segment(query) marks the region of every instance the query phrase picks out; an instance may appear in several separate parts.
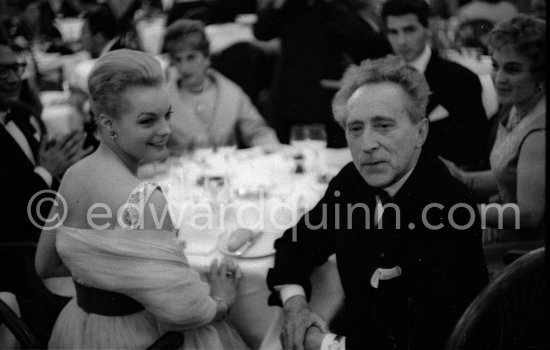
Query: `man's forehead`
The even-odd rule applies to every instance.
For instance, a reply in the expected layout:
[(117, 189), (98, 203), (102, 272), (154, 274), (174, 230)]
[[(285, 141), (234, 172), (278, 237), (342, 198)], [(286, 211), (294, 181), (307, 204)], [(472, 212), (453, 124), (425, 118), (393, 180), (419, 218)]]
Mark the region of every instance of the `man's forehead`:
[(419, 19), (417, 15), (413, 13), (407, 13), (409, 14), (397, 15), (398, 16), (389, 15), (386, 19), (386, 25), (388, 29), (393, 28), (393, 29), (406, 27), (411, 26), (422, 26)]
[(9, 64), (14, 63), (16, 62), (16, 58), (14, 53), (10, 47), (4, 45), (0, 45), (0, 63), (3, 64)]
[(350, 123), (369, 120), (389, 119), (401, 117), (404, 111), (406, 111), (405, 104), (405, 97), (401, 87), (394, 83), (384, 82), (382, 83), (370, 84), (362, 86), (355, 91), (349, 99), (347, 105), (349, 113), (346, 123)]

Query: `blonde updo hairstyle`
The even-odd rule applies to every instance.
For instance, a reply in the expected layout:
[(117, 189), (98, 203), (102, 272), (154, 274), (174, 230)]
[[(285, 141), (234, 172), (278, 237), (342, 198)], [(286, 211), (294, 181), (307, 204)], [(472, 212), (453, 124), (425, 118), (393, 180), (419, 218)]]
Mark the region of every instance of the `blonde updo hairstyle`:
[(152, 55), (144, 52), (125, 49), (108, 52), (99, 58), (94, 66), (88, 80), (88, 85), (90, 96), (90, 106), (92, 115), (99, 124), (99, 115), (104, 114), (114, 119), (118, 119), (120, 115), (124, 113), (131, 101), (126, 100), (122, 95), (127, 89), (138, 87), (154, 87), (161, 86), (164, 82), (164, 75), (159, 61)]

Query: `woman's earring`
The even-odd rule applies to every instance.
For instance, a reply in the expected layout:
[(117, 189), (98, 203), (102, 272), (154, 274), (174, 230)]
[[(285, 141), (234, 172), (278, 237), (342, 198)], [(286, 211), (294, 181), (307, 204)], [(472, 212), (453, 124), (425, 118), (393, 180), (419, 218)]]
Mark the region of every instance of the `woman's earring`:
[(111, 139), (116, 140), (116, 139), (118, 135), (117, 131), (113, 129), (109, 129), (108, 131), (108, 135)]
[(541, 82), (540, 81), (536, 88), (536, 92), (539, 93), (543, 93), (544, 89), (543, 83)]

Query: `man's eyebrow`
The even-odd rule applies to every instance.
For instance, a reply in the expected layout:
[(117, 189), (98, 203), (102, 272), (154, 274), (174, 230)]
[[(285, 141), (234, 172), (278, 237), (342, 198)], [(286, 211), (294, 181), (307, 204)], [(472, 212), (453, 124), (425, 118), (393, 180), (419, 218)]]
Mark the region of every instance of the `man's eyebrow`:
[(142, 112), (138, 114), (138, 117), (143, 116), (156, 116), (157, 114), (153, 112)]
[(377, 121), (392, 121), (396, 118), (390, 116), (378, 115), (375, 116), (371, 119), (376, 122)]
[(504, 66), (523, 66), (523, 63), (522, 63), (518, 61), (514, 61), (510, 62), (507, 62), (502, 65)]

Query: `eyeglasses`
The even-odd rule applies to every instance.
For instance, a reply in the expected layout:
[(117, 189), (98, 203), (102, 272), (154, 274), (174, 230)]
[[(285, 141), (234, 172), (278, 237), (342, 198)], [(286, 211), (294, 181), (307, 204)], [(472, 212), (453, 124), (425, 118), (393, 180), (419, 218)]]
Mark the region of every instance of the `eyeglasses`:
[(15, 63), (13, 64), (0, 64), (0, 79), (6, 79), (9, 77), (10, 71), (14, 73), (17, 77), (21, 78), (23, 75), (25, 71), (26, 67), (26, 63)]

